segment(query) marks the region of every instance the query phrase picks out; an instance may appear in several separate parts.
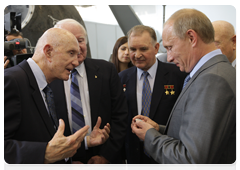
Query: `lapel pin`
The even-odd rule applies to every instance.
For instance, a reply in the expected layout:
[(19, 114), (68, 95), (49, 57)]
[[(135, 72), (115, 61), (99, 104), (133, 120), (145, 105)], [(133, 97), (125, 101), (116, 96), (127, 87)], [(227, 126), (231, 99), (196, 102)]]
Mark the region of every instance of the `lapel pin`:
[(126, 84), (123, 84), (123, 90), (125, 93), (126, 89)]
[(96, 74), (95, 77), (96, 78), (97, 78)]

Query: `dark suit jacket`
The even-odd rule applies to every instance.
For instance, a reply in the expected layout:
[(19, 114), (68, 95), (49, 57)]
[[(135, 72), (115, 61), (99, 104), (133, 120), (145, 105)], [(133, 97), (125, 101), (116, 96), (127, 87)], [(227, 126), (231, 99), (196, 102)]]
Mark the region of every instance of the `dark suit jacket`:
[[(7, 163), (25, 163), (23, 164), (31, 163), (35, 163), (39, 164), (44, 163), (45, 152), (47, 144), (52, 138), (56, 132), (47, 111), (35, 78), (30, 67), (27, 62), (28, 61), (23, 61), (18, 65), (4, 70), (4, 158)], [(66, 163), (63, 159), (62, 161), (56, 163)]]
[[(123, 146), (125, 138), (127, 125), (127, 106), (125, 97), (123, 92), (121, 83), (118, 75), (116, 69), (113, 64), (103, 60), (101, 60), (86, 58), (84, 62), (88, 81), (91, 115), (92, 128), (94, 127), (97, 121), (98, 116), (102, 117), (102, 122), (100, 128), (103, 128), (109, 122), (111, 127), (110, 137), (103, 145), (91, 148), (86, 151), (84, 141), (83, 141), (81, 146), (77, 153), (73, 158), (73, 160), (77, 160), (86, 163), (92, 156), (99, 155), (103, 156), (112, 163), (118, 163), (117, 158)], [(57, 101), (55, 102), (57, 110), (61, 113), (67, 115), (67, 109), (63, 81), (52, 81), (51, 86)]]
[[(158, 66), (154, 84), (154, 89), (153, 89), (149, 116), (151, 119), (159, 124), (166, 125), (167, 121), (172, 108), (175, 102), (182, 90), (183, 83), (186, 76), (186, 73), (181, 72), (175, 65), (161, 62), (157, 60)], [(132, 119), (134, 116), (138, 115), (137, 102), (136, 85), (137, 73), (137, 69), (135, 66), (130, 68), (119, 73), (120, 78), (122, 83), (126, 85), (126, 89), (125, 94), (127, 98), (128, 110), (128, 128), (127, 132), (125, 149), (126, 153), (127, 162), (131, 164), (137, 164), (141, 163), (140, 160), (140, 149), (141, 151), (140, 145), (140, 141), (136, 135), (132, 133), (131, 125)], [(175, 93), (174, 95), (166, 95), (165, 90), (166, 92), (165, 85), (174, 85), (174, 89)], [(167, 90), (171, 93), (171, 88)], [(154, 163), (156, 162), (151, 162)]]

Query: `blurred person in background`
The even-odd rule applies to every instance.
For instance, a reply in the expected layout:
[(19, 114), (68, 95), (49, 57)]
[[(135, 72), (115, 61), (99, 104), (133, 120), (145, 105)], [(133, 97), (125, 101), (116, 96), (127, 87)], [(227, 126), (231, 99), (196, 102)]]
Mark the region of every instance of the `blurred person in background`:
[(233, 25), (226, 21), (220, 20), (212, 22), (214, 28), (215, 34), (215, 38), (214, 36), (215, 42), (215, 44), (217, 48), (221, 49), (222, 53), (227, 56), (228, 59), (231, 64), (232, 62), (232, 66), (236, 68), (236, 34)]
[(133, 65), (130, 59), (128, 45), (128, 40), (127, 36), (122, 36), (124, 37), (120, 37), (116, 42), (113, 49), (112, 58), (111, 57), (112, 62), (115, 66), (118, 72), (118, 73), (133, 66)]

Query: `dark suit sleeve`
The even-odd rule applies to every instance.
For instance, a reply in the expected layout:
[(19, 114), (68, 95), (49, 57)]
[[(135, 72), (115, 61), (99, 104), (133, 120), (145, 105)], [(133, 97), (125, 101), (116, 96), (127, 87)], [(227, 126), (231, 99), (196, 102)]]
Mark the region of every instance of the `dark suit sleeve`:
[(111, 75), (109, 83), (110, 83), (111, 102), (111, 121), (110, 123), (111, 127), (111, 131), (108, 139), (101, 149), (100, 154), (106, 158), (108, 160), (113, 163), (112, 161), (118, 156), (120, 156), (121, 152), (125, 139), (126, 132), (127, 126), (127, 113), (128, 113), (127, 109), (127, 105), (121, 82), (117, 72), (113, 64), (111, 67)]
[(9, 163), (43, 163), (44, 159), (45, 151), (47, 143), (43, 142), (33, 142), (13, 140), (14, 139), (19, 128), (21, 124), (22, 114), (22, 110), (21, 103), (23, 102), (21, 99), (21, 93), (19, 93), (19, 85), (16, 79), (15, 79), (11, 76), (5, 75), (4, 78), (4, 157), (6, 162)]

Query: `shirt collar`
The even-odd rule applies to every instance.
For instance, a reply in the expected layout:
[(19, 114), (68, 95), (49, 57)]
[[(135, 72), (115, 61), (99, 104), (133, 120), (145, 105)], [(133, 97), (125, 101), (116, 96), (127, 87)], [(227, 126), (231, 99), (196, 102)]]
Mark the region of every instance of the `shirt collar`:
[(37, 82), (38, 86), (41, 91), (47, 86), (47, 83), (46, 78), (44, 74), (40, 68), (32, 58), (28, 58), (30, 59), (27, 59), (27, 61), (34, 75)]
[(238, 61), (238, 55), (235, 59), (234, 61), (233, 59), (232, 66), (235, 67)]
[(217, 55), (222, 54), (221, 50), (219, 49), (212, 51), (201, 58), (190, 73), (190, 78), (194, 77), (193, 76), (205, 63), (212, 58)]
[(77, 73), (81, 76), (79, 77), (83, 77), (83, 76), (85, 72), (85, 67), (84, 60), (81, 64), (74, 68), (79, 72)]
[[(155, 77), (158, 65), (157, 58), (155, 62), (151, 67), (151, 68), (146, 71), (149, 73), (149, 78), (154, 78)], [(145, 72), (141, 69), (137, 68), (137, 75), (140, 81), (143, 72)]]

